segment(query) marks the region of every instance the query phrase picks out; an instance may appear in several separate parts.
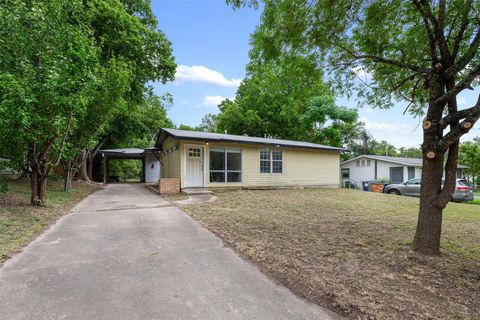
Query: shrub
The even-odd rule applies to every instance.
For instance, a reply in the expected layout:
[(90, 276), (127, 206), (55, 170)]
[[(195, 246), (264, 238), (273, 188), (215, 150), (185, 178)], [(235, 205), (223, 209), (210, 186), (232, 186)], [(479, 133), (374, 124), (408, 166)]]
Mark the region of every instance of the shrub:
[(3, 194), (8, 192), (9, 190), (9, 186), (7, 182), (2, 180), (0, 180), (0, 194)]

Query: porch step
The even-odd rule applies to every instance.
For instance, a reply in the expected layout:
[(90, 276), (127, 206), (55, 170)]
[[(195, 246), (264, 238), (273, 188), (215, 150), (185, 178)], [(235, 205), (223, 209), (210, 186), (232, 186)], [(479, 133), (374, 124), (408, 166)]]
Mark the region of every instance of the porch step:
[(184, 188), (183, 190), (182, 188), (182, 193), (183, 193), (190, 196), (191, 195), (213, 195), (213, 192), (205, 188)]

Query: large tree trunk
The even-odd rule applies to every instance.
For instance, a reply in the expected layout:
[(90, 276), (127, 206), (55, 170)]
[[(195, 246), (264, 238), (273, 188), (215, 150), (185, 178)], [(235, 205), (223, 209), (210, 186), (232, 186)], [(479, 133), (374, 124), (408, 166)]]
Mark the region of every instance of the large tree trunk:
[(66, 173), (65, 171), (64, 184), (64, 191), (68, 192), (69, 191), (72, 189), (73, 171), (72, 168), (67, 168)]
[(38, 197), (39, 205), (45, 205), (47, 186), (47, 174), (39, 174), (38, 177)]
[(88, 150), (88, 176), (91, 181), (93, 181), (93, 172), (94, 160), (93, 151)]
[[(443, 136), (444, 127), (440, 124), (445, 109), (447, 106), (449, 115), (455, 114), (458, 110), (455, 96), (449, 99), (446, 105), (443, 103), (437, 104), (437, 99), (444, 94), (445, 90), (451, 90), (455, 87), (455, 82), (453, 78), (446, 81), (440, 77), (435, 75), (430, 79), (430, 88), (429, 107), (423, 127), (424, 131), (424, 140), (422, 146), (423, 156), (421, 193), (420, 208), (416, 232), (413, 244), (413, 249), (424, 253), (433, 254), (438, 254), (440, 251), (440, 244), (442, 224), (442, 213), (447, 204), (451, 201), (456, 184), (456, 173), (459, 147), (459, 143), (458, 139), (449, 143), (446, 148), (444, 143), (438, 143)], [(458, 120), (450, 122), (450, 126), (458, 126)], [(447, 158), (445, 163), (445, 157), (447, 153)], [(445, 172), (444, 182), (442, 181)]]
[(93, 150), (88, 151), (89, 164), (88, 171), (88, 175), (89, 179), (93, 181), (93, 171), (94, 161), (95, 157), (98, 152), (102, 147), (104, 144), (106, 140), (105, 136), (104, 138), (101, 139), (101, 140)]
[(86, 181), (90, 180), (89, 178), (87, 164), (88, 153), (86, 150), (82, 150), (80, 157), (80, 177), (82, 181)]
[(437, 76), (433, 76), (430, 82), (429, 108), (423, 126), (424, 131), (422, 149), (423, 153), (422, 176), (420, 206), (416, 232), (413, 243), (413, 249), (424, 253), (433, 254), (439, 253), (440, 247), (442, 216), (443, 207), (437, 204), (437, 198), (442, 189), (442, 180), (444, 165), (444, 153), (438, 153), (437, 147), (438, 139), (443, 135), (443, 129), (439, 126), (438, 121), (442, 118), (445, 105), (438, 105), (434, 102), (443, 94), (445, 89), (445, 83)]
[(33, 167), (30, 175), (31, 185), (31, 199), (30, 204), (33, 206), (37, 206), (38, 204), (38, 174), (35, 167)]
[(420, 205), (419, 215), (418, 219), (416, 232), (413, 244), (413, 249), (424, 253), (433, 254), (439, 253), (440, 245), (442, 221), (442, 215), (443, 207), (437, 205), (435, 201), (442, 188), (443, 164), (443, 156), (442, 159), (428, 160), (424, 159), (423, 163)]

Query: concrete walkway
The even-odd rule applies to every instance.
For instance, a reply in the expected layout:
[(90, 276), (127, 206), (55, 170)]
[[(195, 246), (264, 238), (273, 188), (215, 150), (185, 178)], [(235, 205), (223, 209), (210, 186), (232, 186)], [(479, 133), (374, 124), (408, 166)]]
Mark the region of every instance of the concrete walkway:
[(222, 241), (190, 218), (180, 210), (139, 184), (133, 185), (118, 184), (109, 186), (84, 200), (68, 215), (60, 219), (55, 225), (8, 262), (0, 270), (0, 318), (9, 320), (22, 319), (174, 319), (263, 319), (341, 319), (336, 315), (296, 297), (287, 289), (273, 282), (252, 265), (244, 261), (231, 250), (223, 246)]

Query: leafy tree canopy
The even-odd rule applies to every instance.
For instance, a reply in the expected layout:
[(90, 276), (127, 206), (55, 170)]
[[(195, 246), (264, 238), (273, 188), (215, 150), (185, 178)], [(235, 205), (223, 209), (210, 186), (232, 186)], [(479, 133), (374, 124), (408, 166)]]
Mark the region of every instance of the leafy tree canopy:
[(344, 144), (343, 139), (346, 127), (353, 129), (351, 125), (357, 123), (358, 113), (354, 110), (336, 106), (330, 91), (323, 81), (323, 73), (316, 63), (316, 57), (312, 55), (304, 55), (298, 52), (292, 52), (284, 53), (275, 60), (265, 61), (259, 54), (260, 45), (257, 41), (257, 37), (255, 33), (252, 38), (253, 47), (250, 53), (250, 62), (247, 68), (247, 76), (240, 86), (238, 90), (234, 101), (226, 100), (219, 105), (220, 113), (216, 116), (214, 129), (219, 132), (227, 132), (231, 134), (247, 134), (253, 136), (263, 136), (323, 143), (339, 146)]
[[(469, 108), (459, 109), (456, 98), (459, 93), (478, 84), (480, 73), (480, 2), (472, 0), (441, 0), (435, 1), (413, 0), (364, 0), (342, 1), (320, 0), (265, 0), (261, 22), (254, 41), (261, 44), (260, 55), (265, 61), (276, 59), (286, 53), (300, 52), (304, 55), (319, 57), (316, 61), (326, 72), (329, 83), (335, 93), (350, 96), (355, 93), (359, 102), (382, 108), (389, 107), (397, 100), (407, 101), (410, 112), (415, 115), (424, 115), (422, 152), (423, 156), (421, 196), (418, 225), (412, 248), (427, 253), (438, 253), (440, 246), (442, 211), (451, 199), (455, 188), (456, 172), (460, 137), (469, 132), (480, 117), (480, 99)], [(257, 0), (226, 0), (234, 6), (259, 5)], [(361, 72), (370, 74), (363, 80), (357, 76)], [(445, 180), (441, 179), (445, 171)]]
[(468, 167), (465, 172), (472, 177), (473, 182), (477, 182), (476, 181), (480, 175), (480, 137), (476, 137), (473, 141), (469, 141), (465, 142), (460, 145), (460, 162)]

